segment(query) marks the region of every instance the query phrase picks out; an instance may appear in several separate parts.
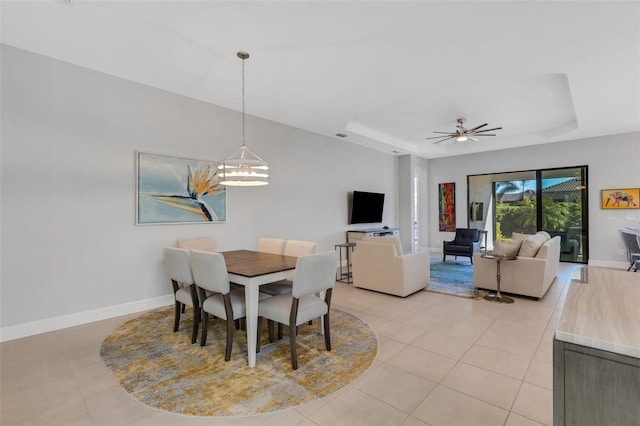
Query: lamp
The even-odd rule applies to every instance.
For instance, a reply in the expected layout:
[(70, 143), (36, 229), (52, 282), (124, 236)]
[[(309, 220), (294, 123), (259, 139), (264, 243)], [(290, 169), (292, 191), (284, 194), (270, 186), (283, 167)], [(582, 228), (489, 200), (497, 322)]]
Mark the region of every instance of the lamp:
[(218, 167), (220, 180), (221, 184), (229, 186), (259, 186), (268, 184), (269, 170), (268, 164), (261, 158), (249, 150), (245, 144), (245, 67), (244, 62), (249, 57), (249, 53), (241, 51), (236, 54), (242, 61), (242, 145), (239, 150), (231, 156), (221, 162)]
[(461, 135), (456, 138), (456, 142), (464, 142), (468, 140), (468, 137), (465, 135)]

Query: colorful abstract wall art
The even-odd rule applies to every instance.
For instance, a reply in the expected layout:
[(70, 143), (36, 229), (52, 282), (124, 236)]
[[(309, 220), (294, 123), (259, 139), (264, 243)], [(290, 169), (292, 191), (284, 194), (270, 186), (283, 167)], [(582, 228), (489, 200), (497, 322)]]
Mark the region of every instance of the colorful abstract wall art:
[(441, 183), (439, 186), (439, 231), (455, 231), (456, 227), (455, 202), (455, 183)]
[(217, 163), (208, 161), (149, 153), (137, 152), (137, 179), (136, 224), (216, 223), (226, 222), (226, 193), (225, 186), (219, 183)]
[(627, 188), (625, 189), (606, 189), (601, 191), (602, 209), (640, 209), (640, 188)]

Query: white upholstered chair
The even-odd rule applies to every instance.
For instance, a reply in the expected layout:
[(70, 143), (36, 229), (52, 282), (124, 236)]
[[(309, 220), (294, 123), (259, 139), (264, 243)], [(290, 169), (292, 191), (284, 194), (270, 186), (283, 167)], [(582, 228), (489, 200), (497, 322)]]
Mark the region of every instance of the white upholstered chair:
[(276, 238), (259, 238), (258, 244), (257, 251), (262, 252), (276, 254), (283, 254), (284, 249), (285, 245), (285, 240)]
[[(331, 350), (329, 314), (330, 310), (332, 291), (334, 285), (338, 258), (338, 254), (335, 250), (321, 253), (298, 257), (291, 294), (283, 294), (261, 301), (258, 306), (259, 326), (262, 322), (262, 318), (266, 318), (269, 322), (269, 332), (270, 342), (273, 342), (273, 321), (289, 326), (292, 369), (298, 369), (296, 346), (297, 326), (319, 317), (324, 317), (324, 328), (325, 344), (327, 351)], [(260, 341), (258, 341), (258, 351), (260, 347)], [(318, 295), (324, 292), (324, 297)]]
[(200, 310), (198, 298), (190, 265), (189, 250), (171, 247), (165, 247), (163, 254), (163, 258), (165, 267), (173, 286), (175, 306), (174, 332), (178, 331), (181, 311), (184, 312), (184, 305), (189, 306), (193, 309), (192, 344), (196, 342), (198, 329), (200, 318)]
[(177, 243), (178, 248), (182, 248), (190, 250), (194, 249), (204, 251), (215, 251), (215, 242), (213, 238), (195, 238), (193, 239), (179, 239)]
[(354, 287), (367, 289), (394, 295), (405, 297), (428, 286), (430, 278), (430, 256), (428, 251), (423, 251), (403, 254), (400, 239), (395, 237), (366, 237), (357, 242), (354, 252), (351, 255), (353, 282)]
[(229, 361), (231, 355), (233, 340), (234, 320), (246, 317), (245, 297), (243, 288), (232, 289), (228, 277), (227, 269), (223, 255), (219, 253), (197, 250), (191, 250), (191, 268), (201, 302), (202, 318), (203, 325), (200, 345), (205, 346), (207, 337), (209, 313), (227, 322), (227, 332), (225, 356), (225, 361)]
[[(308, 241), (288, 240), (286, 243), (284, 250), (284, 255), (297, 257), (316, 253), (317, 247), (317, 243)], [(292, 291), (292, 283), (291, 279), (287, 279), (276, 282), (267, 284), (260, 286), (260, 292), (273, 296), (289, 293)]]

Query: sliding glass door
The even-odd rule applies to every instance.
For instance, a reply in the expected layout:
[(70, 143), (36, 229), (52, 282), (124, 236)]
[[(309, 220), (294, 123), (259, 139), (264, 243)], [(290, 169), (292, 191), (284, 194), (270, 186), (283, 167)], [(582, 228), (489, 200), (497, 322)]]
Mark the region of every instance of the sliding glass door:
[(570, 168), (544, 170), (538, 171), (540, 185), (539, 192), (542, 200), (539, 211), (539, 217), (540, 229), (547, 231), (553, 236), (561, 236), (561, 252), (560, 261), (586, 263), (588, 246), (587, 242), (586, 211), (586, 179), (587, 167)]
[[(523, 171), (468, 176), (469, 226), (487, 230), (494, 240), (511, 238), (513, 232), (529, 234), (542, 230), (561, 238), (561, 261), (581, 263), (588, 263), (587, 202), (587, 166)], [(475, 212), (480, 210), (480, 216)]]

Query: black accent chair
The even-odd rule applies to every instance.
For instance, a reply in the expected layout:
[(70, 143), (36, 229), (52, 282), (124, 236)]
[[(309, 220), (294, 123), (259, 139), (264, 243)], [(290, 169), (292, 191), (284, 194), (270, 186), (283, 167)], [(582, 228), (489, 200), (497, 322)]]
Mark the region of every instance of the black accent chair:
[(454, 240), (450, 241), (443, 241), (443, 262), (445, 261), (447, 255), (454, 255), (456, 259), (458, 256), (469, 257), (472, 264), (473, 264), (473, 254), (479, 252), (481, 243), (482, 233), (479, 229), (473, 228), (457, 228)]

